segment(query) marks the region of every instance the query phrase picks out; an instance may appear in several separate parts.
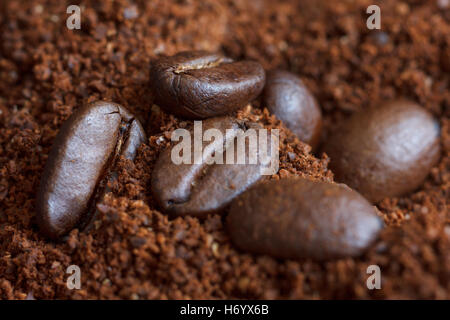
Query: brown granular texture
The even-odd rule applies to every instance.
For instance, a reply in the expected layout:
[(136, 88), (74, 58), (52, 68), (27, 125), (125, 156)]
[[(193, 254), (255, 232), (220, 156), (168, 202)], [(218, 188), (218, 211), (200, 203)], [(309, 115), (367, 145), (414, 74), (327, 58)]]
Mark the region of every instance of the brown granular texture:
[[(81, 1), (81, 30), (67, 30), (66, 25), (66, 7), (74, 1), (2, 0), (0, 6), (0, 299), (84, 298), (133, 299), (223, 298), (304, 299), (354, 298), (394, 299), (401, 298), (450, 299), (450, 92), (450, 8), (445, 1), (390, 0), (381, 2), (382, 31), (371, 31), (366, 28), (366, 9), (373, 1), (323, 1), (223, 0)], [(373, 247), (362, 257), (325, 262), (276, 260), (267, 256), (246, 254), (233, 247), (225, 231), (222, 217), (214, 215), (203, 221), (189, 217), (170, 220), (156, 208), (150, 187), (151, 173), (158, 154), (167, 145), (172, 130), (190, 124), (163, 113), (154, 104), (148, 83), (150, 60), (158, 55), (193, 49), (221, 51), (236, 59), (247, 58), (258, 60), (267, 68), (279, 67), (299, 74), (318, 99), (325, 117), (323, 140), (336, 124), (351, 113), (396, 96), (406, 96), (418, 102), (440, 119), (443, 153), (421, 189), (405, 197), (386, 199), (377, 206), (386, 223), (385, 229)], [(149, 137), (134, 161), (120, 160), (117, 180), (110, 183), (111, 191), (98, 206), (100, 215), (88, 232), (73, 231), (57, 244), (40, 237), (35, 224), (35, 193), (52, 142), (62, 122), (80, 105), (97, 99), (106, 99), (122, 104), (136, 114), (143, 123)], [(256, 102), (237, 114), (260, 122), (267, 128), (281, 128), (280, 172), (273, 179), (294, 175), (331, 181), (334, 175), (327, 169), (328, 157), (322, 154), (312, 155), (309, 147), (298, 140)], [(382, 290), (367, 290), (367, 267), (373, 264), (381, 266)], [(82, 273), (82, 289), (68, 290), (66, 268), (73, 264), (80, 266)]]

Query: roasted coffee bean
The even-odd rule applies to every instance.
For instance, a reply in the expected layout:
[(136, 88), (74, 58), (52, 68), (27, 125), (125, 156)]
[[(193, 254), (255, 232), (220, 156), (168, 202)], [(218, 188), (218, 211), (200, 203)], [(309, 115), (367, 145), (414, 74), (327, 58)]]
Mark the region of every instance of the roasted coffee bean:
[(140, 124), (126, 109), (119, 105), (107, 102), (95, 102), (84, 106), (74, 112), (62, 126), (53, 144), (42, 176), (39, 190), (37, 196), (37, 220), (43, 234), (55, 240), (76, 227), (82, 228), (88, 224), (94, 213), (97, 200), (102, 196), (108, 179), (120, 154), (129, 159), (133, 158), (138, 147), (145, 139), (145, 134)]
[(276, 70), (268, 73), (265, 87), (263, 93), (263, 106), (267, 107), (269, 111), (275, 115), (302, 141), (311, 145), (313, 149), (318, 145), (320, 138), (322, 123), (321, 111), (314, 97), (303, 83), (299, 77), (287, 71)]
[(323, 148), (330, 158), (330, 167), (334, 173), (337, 181), (345, 183), (375, 203), (387, 197), (394, 197), (404, 195), (420, 186), (433, 166), (437, 163), (440, 154), (439, 127), (437, 122), (430, 114), (415, 103), (405, 100), (395, 100), (376, 108), (357, 113), (348, 120), (335, 132), (331, 136)]
[[(179, 154), (179, 144), (175, 144), (163, 151), (158, 159), (152, 174), (152, 191), (162, 210), (172, 216), (181, 216), (190, 215), (202, 218), (211, 213), (218, 213), (234, 198), (262, 177), (262, 169), (265, 164), (258, 159), (251, 164), (249, 154), (259, 158), (259, 150), (249, 150), (249, 139), (245, 139), (245, 161), (241, 161), (241, 165), (237, 163), (238, 145), (243, 145), (242, 140), (238, 138), (240, 133), (249, 134), (251, 129), (256, 130), (262, 126), (252, 123), (228, 117), (206, 119), (202, 124), (202, 130), (206, 133), (208, 129), (218, 130), (223, 138), (216, 138), (211, 142), (202, 141), (203, 152), (194, 154), (194, 138), (189, 141), (182, 140), (192, 149), (187, 163), (176, 164), (173, 160), (173, 153)], [(189, 132), (189, 136), (196, 135), (195, 128)], [(213, 159), (219, 161), (222, 159), (223, 164), (213, 163)], [(234, 159), (232, 163), (226, 160), (228, 156)]]
[(265, 80), (265, 71), (259, 63), (251, 61), (242, 61), (236, 62), (220, 54), (209, 53), (204, 51), (196, 51), (192, 52), (182, 52), (170, 57), (163, 57), (152, 63), (150, 74), (151, 82), (155, 95), (155, 102), (168, 112), (180, 117), (191, 119), (201, 119), (228, 114), (244, 106), (256, 98), (262, 91)]
[(245, 251), (270, 255), (274, 257), (291, 259), (308, 258), (320, 260), (360, 255), (376, 238), (383, 225), (374, 208), (362, 196), (345, 185), (291, 178), (283, 180), (273, 180), (253, 186), (232, 202), (227, 220), (227, 229), (235, 245)]

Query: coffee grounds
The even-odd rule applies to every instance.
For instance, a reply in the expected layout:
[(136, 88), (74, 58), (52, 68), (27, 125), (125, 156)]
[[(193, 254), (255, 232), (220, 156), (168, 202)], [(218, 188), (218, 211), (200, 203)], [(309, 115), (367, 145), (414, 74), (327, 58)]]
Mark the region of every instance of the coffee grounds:
[[(368, 1), (277, 1), (127, 1), (82, 1), (81, 30), (67, 30), (66, 23), (68, 1), (6, 1), (0, 4), (0, 193), (0, 299), (82, 298), (165, 299), (199, 298), (328, 299), (392, 299), (403, 298), (450, 299), (450, 108), (449, 75), (446, 62), (450, 45), (450, 8), (442, 7), (438, 1), (384, 1), (381, 5), (383, 31), (370, 31), (365, 26)], [(183, 50), (195, 49), (220, 51), (236, 59), (256, 59), (268, 69), (278, 67), (300, 75), (317, 99), (324, 113), (324, 140), (340, 121), (359, 109), (377, 105), (400, 94), (416, 101), (440, 119), (443, 154), (426, 181), (417, 191), (405, 197), (385, 199), (377, 206), (387, 225), (377, 242), (361, 257), (326, 262), (277, 260), (267, 256), (247, 254), (236, 249), (231, 243), (220, 216), (214, 215), (203, 221), (190, 217), (171, 220), (157, 209), (150, 188), (150, 178), (157, 156), (170, 140), (170, 131), (192, 124), (164, 113), (155, 106), (149, 88), (149, 62), (159, 54), (171, 55)], [(111, 190), (98, 205), (99, 216), (87, 232), (73, 231), (59, 242), (46, 241), (39, 233), (35, 221), (35, 195), (50, 147), (63, 121), (79, 106), (98, 99), (106, 99), (121, 104), (135, 114), (143, 124), (149, 139), (140, 147), (135, 161), (120, 159), (117, 179), (109, 184)], [(327, 169), (329, 159), (323, 154), (312, 155), (309, 147), (296, 139), (281, 123), (257, 102), (238, 112), (238, 117), (256, 121), (268, 128), (280, 128), (280, 172), (271, 179), (300, 176), (315, 180), (333, 181), (333, 173)], [(73, 264), (81, 267), (82, 285), (81, 290), (68, 290), (66, 268)], [(367, 266), (380, 265), (382, 276), (381, 290), (367, 290)]]

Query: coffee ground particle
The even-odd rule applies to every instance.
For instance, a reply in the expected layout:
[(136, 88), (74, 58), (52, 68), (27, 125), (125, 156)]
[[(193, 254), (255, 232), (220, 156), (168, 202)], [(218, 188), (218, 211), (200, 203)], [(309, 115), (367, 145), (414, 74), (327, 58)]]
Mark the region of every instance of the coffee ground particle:
[[(165, 299), (196, 298), (288, 298), (366, 298), (383, 299), (406, 298), (450, 299), (450, 108), (449, 73), (443, 57), (450, 46), (450, 15), (434, 1), (385, 1), (380, 5), (383, 13), (382, 27), (386, 35), (381, 43), (365, 26), (367, 1), (274, 1), (194, 1), (186, 2), (162, 0), (135, 2), (124, 0), (112, 2), (82, 1), (82, 30), (68, 30), (65, 26), (67, 1), (8, 1), (0, 4), (0, 182), (0, 299), (83, 298)], [(376, 244), (363, 257), (325, 262), (276, 260), (267, 256), (246, 254), (234, 248), (225, 232), (221, 217), (214, 215), (203, 221), (189, 217), (170, 220), (157, 209), (149, 187), (152, 169), (159, 152), (169, 143), (171, 130), (191, 124), (163, 113), (155, 106), (148, 87), (150, 59), (162, 53), (169, 55), (191, 49), (218, 50), (236, 59), (257, 59), (267, 68), (283, 68), (300, 75), (316, 97), (324, 113), (325, 129), (323, 140), (339, 121), (353, 112), (399, 95), (415, 100), (440, 119), (443, 150), (440, 161), (420, 189), (406, 197), (385, 199), (377, 206), (387, 225)], [(48, 242), (41, 237), (35, 224), (35, 194), (50, 147), (62, 122), (80, 105), (98, 99), (107, 99), (121, 104), (137, 115), (144, 125), (150, 139), (139, 150), (135, 161), (120, 160), (117, 180), (110, 183), (111, 191), (98, 206), (100, 213), (89, 234), (74, 230), (59, 243)], [(238, 117), (246, 117), (259, 122), (267, 128), (281, 128), (280, 172), (272, 180), (296, 175), (331, 182), (334, 175), (327, 169), (328, 159), (325, 155), (311, 155), (309, 147), (299, 141), (266, 111), (257, 110), (258, 102), (238, 113)], [(71, 264), (80, 265), (82, 273), (82, 290), (67, 290), (65, 269)], [(379, 264), (382, 274), (382, 290), (367, 290), (367, 266)]]

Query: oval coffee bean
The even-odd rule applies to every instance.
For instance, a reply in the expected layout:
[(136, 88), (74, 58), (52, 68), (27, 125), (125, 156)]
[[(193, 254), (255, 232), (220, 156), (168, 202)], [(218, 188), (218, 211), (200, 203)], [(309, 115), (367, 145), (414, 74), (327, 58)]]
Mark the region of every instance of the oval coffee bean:
[(302, 141), (312, 146), (313, 149), (319, 144), (322, 122), (321, 111), (314, 97), (303, 83), (299, 77), (287, 71), (276, 70), (268, 73), (265, 87), (263, 93), (263, 105), (280, 120)]
[[(261, 128), (259, 125), (242, 121), (229, 117), (221, 117), (205, 120), (202, 124), (202, 130), (206, 133), (208, 129), (214, 129), (221, 133), (221, 138), (207, 139), (202, 143), (203, 153), (194, 154), (194, 138), (186, 142), (192, 151), (189, 155), (188, 163), (177, 164), (173, 159), (173, 153), (180, 154), (179, 144), (175, 144), (163, 151), (158, 159), (152, 174), (152, 188), (153, 194), (163, 211), (173, 216), (181, 216), (190, 215), (202, 218), (211, 213), (218, 213), (234, 198), (262, 177), (262, 162), (258, 160), (251, 164), (249, 160), (249, 140), (245, 138), (245, 160), (240, 164), (236, 163), (238, 140), (239, 133), (249, 133), (248, 130)], [(226, 161), (227, 157), (232, 152), (234, 160), (232, 164)], [(183, 137), (183, 142), (196, 134), (194, 126), (194, 135), (190, 130), (188, 138)], [(256, 157), (260, 156), (258, 150), (254, 150), (250, 153)], [(222, 159), (223, 164), (213, 163), (213, 159)]]
[(304, 179), (287, 179), (283, 180), (273, 180), (253, 186), (232, 202), (227, 220), (227, 229), (234, 244), (243, 250), (255, 253), (270, 255), (274, 257), (291, 259), (310, 258), (321, 260), (359, 255), (375, 240), (383, 225), (374, 208), (361, 195), (342, 184), (309, 181)]
[(412, 191), (421, 185), (431, 169), (438, 161), (440, 152), (439, 133), (439, 127), (437, 122), (429, 113), (413, 102), (405, 100), (396, 100), (385, 104), (379, 108), (367, 110), (354, 115), (341, 126), (330, 138), (324, 146), (324, 150), (330, 158), (330, 167), (334, 173), (337, 181), (345, 183), (359, 192), (372, 202), (377, 202), (387, 197), (396, 197)]
[(229, 58), (219, 54), (215, 54), (202, 51), (182, 52), (170, 57), (163, 57), (152, 63), (150, 75), (155, 94), (155, 102), (168, 112), (180, 117), (191, 119), (201, 119), (228, 114), (244, 106), (256, 98), (262, 91), (265, 80), (265, 71), (259, 63), (251, 61), (234, 62)]
[(106, 183), (119, 156), (122, 155), (130, 159), (134, 158), (135, 153), (140, 144), (145, 140), (145, 134), (141, 125), (126, 109), (119, 105), (107, 102), (95, 102), (86, 105), (75, 111), (63, 125), (55, 140), (50, 152), (42, 177), (37, 197), (37, 218), (41, 231), (47, 236), (54, 239), (58, 238), (76, 227), (83, 228), (90, 220), (95, 210), (96, 201), (102, 196)]

